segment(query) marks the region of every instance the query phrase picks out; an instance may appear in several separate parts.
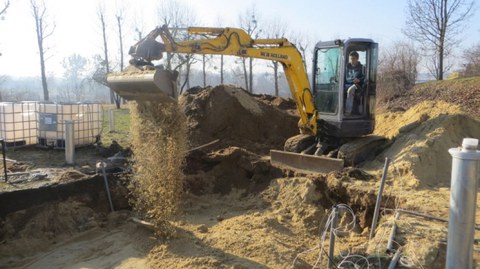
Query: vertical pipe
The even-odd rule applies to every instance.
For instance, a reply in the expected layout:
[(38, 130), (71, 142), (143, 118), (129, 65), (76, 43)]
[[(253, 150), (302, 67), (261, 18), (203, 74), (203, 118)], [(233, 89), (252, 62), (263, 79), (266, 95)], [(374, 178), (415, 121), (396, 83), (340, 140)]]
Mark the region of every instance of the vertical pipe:
[(397, 212), (394, 217), (394, 223), (393, 223), (391, 231), (387, 244), (386, 252), (389, 254), (395, 252), (395, 249), (393, 248), (393, 244), (396, 234), (397, 226), (396, 221), (397, 221), (399, 217), (399, 213)]
[(386, 157), (381, 181), (380, 184), (379, 191), (377, 197), (372, 224), (369, 238), (372, 239), (375, 233), (375, 232), (377, 225), (378, 218), (380, 206), (380, 204), (382, 197), (384, 186), (386, 179), (388, 170), (389, 162), (390, 160)]
[(478, 139), (464, 138), (461, 148), (452, 148), (448, 150), (452, 157), (451, 188), (449, 217), (447, 250), (446, 265), (446, 269), (461, 268), (473, 268), (473, 246), (476, 210), (477, 184), (479, 169), (480, 152), (477, 150), (478, 144)]
[(71, 120), (66, 120), (65, 123), (65, 149), (66, 163), (69, 164), (74, 164), (75, 162), (75, 155), (74, 126), (74, 122)]
[(331, 268), (335, 268), (335, 265), (333, 264), (334, 248), (336, 236), (335, 235), (335, 231), (337, 227), (338, 223), (338, 209), (335, 205), (334, 209), (333, 207), (332, 216), (333, 214), (332, 219), (330, 230), (330, 238), (329, 251), (328, 255), (329, 255), (328, 267)]
[(111, 109), (109, 111), (109, 126), (110, 132), (114, 132), (115, 130), (115, 120), (114, 111), (115, 110)]
[(5, 143), (4, 139), (1, 139), (0, 141), (2, 148), (3, 159), (4, 173), (4, 180), (6, 183), (8, 179), (7, 178), (7, 171), (6, 160)]
[(105, 168), (106, 164), (105, 162), (101, 162), (102, 169), (102, 173), (104, 178), (104, 180), (107, 196), (109, 203), (111, 211), (112, 213), (114, 210), (113, 203), (112, 201), (109, 187), (106, 173)]

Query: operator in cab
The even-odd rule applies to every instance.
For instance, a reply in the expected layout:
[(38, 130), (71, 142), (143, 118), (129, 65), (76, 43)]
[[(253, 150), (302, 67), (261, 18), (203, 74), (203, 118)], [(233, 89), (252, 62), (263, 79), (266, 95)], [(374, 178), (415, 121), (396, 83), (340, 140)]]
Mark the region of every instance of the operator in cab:
[(363, 66), (359, 60), (359, 54), (355, 51), (351, 51), (349, 55), (350, 60), (346, 68), (346, 74), (345, 89), (347, 89), (347, 94), (345, 110), (346, 114), (361, 115), (359, 108), (364, 77), (363, 70)]

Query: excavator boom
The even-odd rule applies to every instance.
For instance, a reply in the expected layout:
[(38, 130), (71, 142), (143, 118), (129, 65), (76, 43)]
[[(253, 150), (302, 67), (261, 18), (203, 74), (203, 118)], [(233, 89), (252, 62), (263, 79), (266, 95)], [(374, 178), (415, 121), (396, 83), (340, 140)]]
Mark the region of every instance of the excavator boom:
[[(107, 83), (117, 94), (128, 100), (144, 101), (148, 100), (163, 101), (168, 101), (168, 97), (175, 99), (176, 85), (176, 75), (172, 74), (165, 70), (156, 70), (151, 61), (161, 59), (164, 53), (205, 54), (224, 55), (230, 55), (276, 61), (283, 65), (292, 96), (296, 102), (300, 118), (299, 126), (301, 133), (315, 135), (317, 131), (317, 116), (304, 63), (300, 53), (287, 39), (252, 39), (244, 30), (236, 28), (213, 28), (191, 27), (187, 29), (189, 35), (204, 37), (199, 39), (179, 41), (175, 40), (168, 27), (164, 25), (155, 29), (144, 38), (131, 47), (129, 54), (132, 56), (131, 65), (126, 72), (107, 74)], [(158, 36), (162, 39), (163, 43), (157, 41)]]
[[(159, 102), (171, 102), (176, 100), (176, 84), (177, 72), (169, 70), (164, 70), (153, 65), (152, 61), (161, 59), (164, 53), (230, 55), (251, 58), (256, 58), (279, 62), (283, 67), (288, 82), (292, 97), (295, 101), (300, 118), (298, 126), (302, 135), (312, 138), (317, 137), (317, 112), (302, 56), (295, 46), (286, 39), (254, 39), (243, 30), (236, 28), (209, 28), (191, 27), (187, 29), (189, 36), (198, 37), (198, 39), (180, 41), (175, 39), (167, 26), (162, 26), (155, 29), (144, 38), (131, 47), (129, 53), (132, 57), (130, 64), (126, 71), (119, 73), (112, 73), (107, 75), (108, 85), (118, 94), (125, 99), (140, 102), (154, 101)], [(271, 164), (280, 167), (292, 167), (297, 169), (318, 172), (327, 172), (341, 169), (343, 165), (343, 160), (307, 154), (283, 151), (271, 151)], [(160, 36), (162, 43), (157, 41)], [(310, 148), (316, 146), (316, 142)]]

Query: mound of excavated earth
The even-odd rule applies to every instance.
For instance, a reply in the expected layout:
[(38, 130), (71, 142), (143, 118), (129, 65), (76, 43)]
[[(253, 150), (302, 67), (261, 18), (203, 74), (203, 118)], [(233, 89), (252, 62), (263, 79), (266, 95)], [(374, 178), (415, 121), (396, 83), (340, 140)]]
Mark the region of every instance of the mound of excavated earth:
[(201, 89), (191, 90), (179, 97), (179, 103), (187, 117), (188, 131), (188, 139), (192, 148), (220, 138), (219, 144), (223, 147), (235, 146), (259, 153), (267, 153), (270, 148), (282, 149), (286, 139), (297, 134), (298, 117), (291, 112), (292, 107), (284, 98), (268, 98), (256, 97), (237, 87), (226, 85), (221, 85), (213, 88), (209, 87)]
[(387, 113), (378, 115), (375, 134), (386, 136), (392, 140), (392, 144), (378, 156), (377, 161), (364, 166), (368, 168), (377, 167), (387, 157), (393, 161), (391, 169), (405, 179), (407, 185), (414, 186), (420, 185), (427, 186), (449, 186), (450, 181), (452, 156), (448, 153), (448, 149), (460, 146), (463, 138), (471, 137), (476, 138), (480, 137), (480, 122), (462, 112), (459, 106), (441, 101), (437, 102), (425, 101), (416, 105), (405, 112), (398, 113)]

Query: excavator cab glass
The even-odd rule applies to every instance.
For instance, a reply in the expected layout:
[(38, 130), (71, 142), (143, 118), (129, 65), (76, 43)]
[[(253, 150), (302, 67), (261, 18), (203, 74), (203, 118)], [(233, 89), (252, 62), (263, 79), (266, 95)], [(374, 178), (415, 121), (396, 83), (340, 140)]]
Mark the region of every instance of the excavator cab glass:
[(372, 133), (374, 126), (374, 116), (377, 60), (378, 56), (378, 45), (370, 39), (354, 38), (343, 41), (339, 40), (322, 42), (317, 42), (314, 53), (312, 91), (314, 98), (315, 107), (318, 113), (318, 122), (319, 132), (328, 136), (337, 137), (358, 137)]
[(338, 47), (334, 48), (327, 48), (316, 50), (316, 62), (315, 83), (314, 87), (315, 91), (315, 105), (317, 110), (321, 113), (336, 114), (339, 108), (338, 103), (339, 75), (342, 50)]

